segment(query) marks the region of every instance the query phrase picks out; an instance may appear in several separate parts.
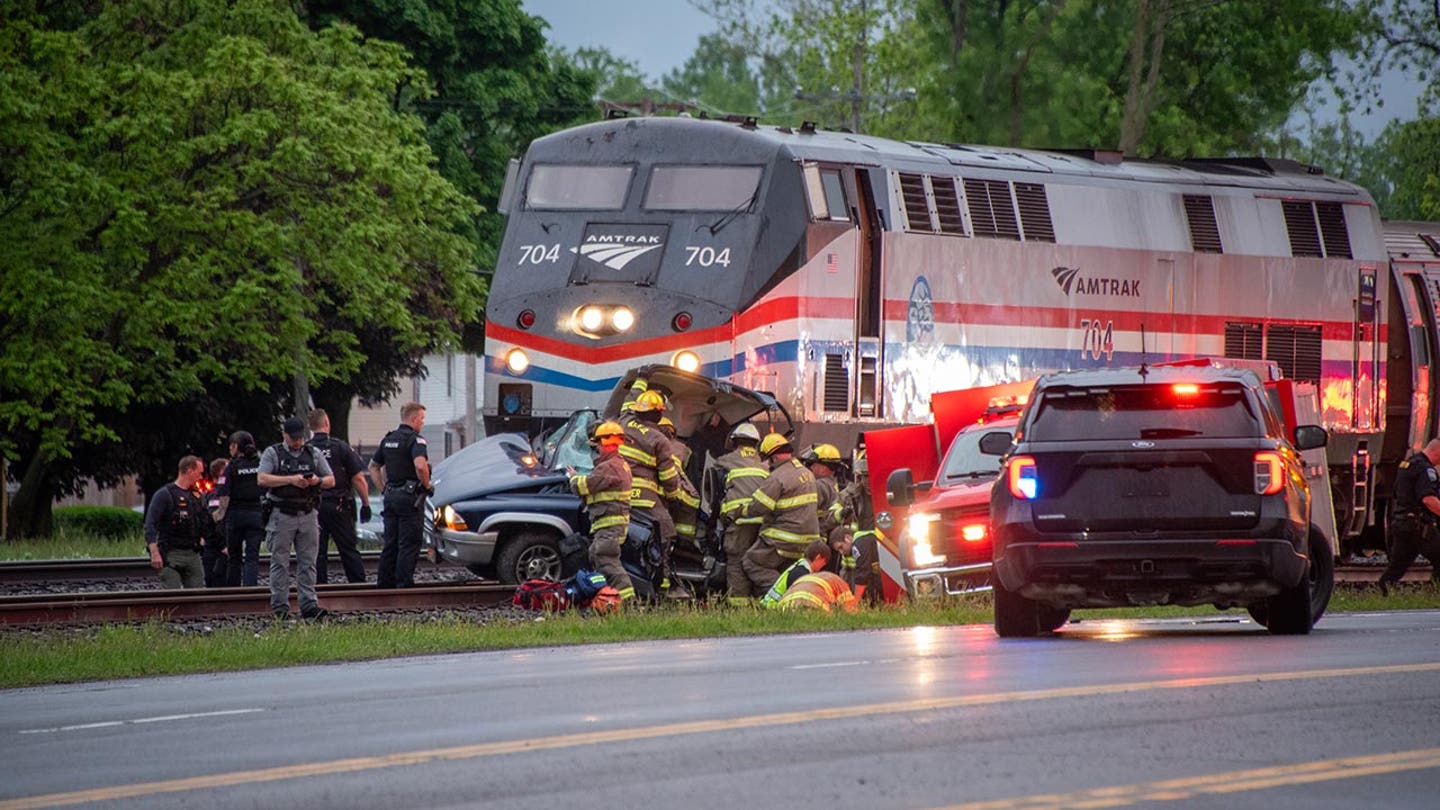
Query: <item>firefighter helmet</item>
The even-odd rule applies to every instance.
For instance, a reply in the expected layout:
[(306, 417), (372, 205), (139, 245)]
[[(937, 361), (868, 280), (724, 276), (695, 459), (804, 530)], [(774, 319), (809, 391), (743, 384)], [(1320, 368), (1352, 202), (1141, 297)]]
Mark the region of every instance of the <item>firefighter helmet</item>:
[(739, 441), (746, 441), (758, 444), (760, 440), (759, 432), (753, 424), (746, 422), (738, 425), (731, 431), (728, 437), (730, 443), (733, 444)]
[(838, 449), (833, 445), (825, 443), (820, 443), (805, 449), (799, 456), (801, 462), (808, 465), (818, 463), (824, 464), (833, 468), (841, 465), (841, 459)]
[(759, 447), (759, 451), (761, 455), (767, 458), (782, 450), (789, 451), (791, 448), (788, 440), (784, 435), (777, 433), (768, 433), (760, 443)]
[(594, 430), (594, 438), (598, 440), (609, 436), (624, 437), (624, 429), (619, 423), (611, 420), (607, 420), (599, 424)]
[(664, 411), (666, 407), (664, 397), (656, 391), (650, 390), (646, 390), (639, 395), (635, 401), (634, 411), (637, 413), (643, 413), (657, 411)]

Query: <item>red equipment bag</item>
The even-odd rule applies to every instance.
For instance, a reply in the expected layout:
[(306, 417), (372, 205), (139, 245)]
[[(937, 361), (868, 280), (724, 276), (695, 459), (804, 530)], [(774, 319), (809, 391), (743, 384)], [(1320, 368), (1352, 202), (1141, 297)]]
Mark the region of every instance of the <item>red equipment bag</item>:
[(515, 606), (541, 611), (559, 611), (568, 608), (571, 603), (570, 597), (562, 583), (543, 579), (530, 579), (518, 586), (512, 601)]

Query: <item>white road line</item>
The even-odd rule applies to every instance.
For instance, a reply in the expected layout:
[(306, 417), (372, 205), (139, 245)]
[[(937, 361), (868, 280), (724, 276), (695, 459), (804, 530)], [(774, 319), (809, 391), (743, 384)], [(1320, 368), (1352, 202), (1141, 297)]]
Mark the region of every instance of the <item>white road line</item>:
[(64, 732), (118, 726), (130, 724), (142, 724), (210, 717), (238, 715), (263, 712), (264, 708), (247, 708), (241, 709), (140, 718), (128, 720), (107, 721), (47, 728), (20, 730), (18, 734), (38, 734)]
[(786, 668), (794, 670), (802, 670), (858, 666), (872, 663), (866, 659), (860, 661), (838, 662), (816, 664), (800, 665), (792, 665)]

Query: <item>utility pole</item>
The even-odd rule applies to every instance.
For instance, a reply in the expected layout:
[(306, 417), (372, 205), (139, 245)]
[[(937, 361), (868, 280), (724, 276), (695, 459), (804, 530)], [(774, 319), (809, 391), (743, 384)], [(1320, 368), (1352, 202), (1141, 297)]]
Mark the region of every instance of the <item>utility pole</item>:
[(917, 94), (914, 88), (907, 88), (897, 93), (867, 95), (864, 91), (864, 65), (868, 42), (868, 0), (860, 0), (861, 27), (853, 49), (852, 86), (848, 92), (842, 92), (839, 87), (831, 87), (827, 93), (807, 93), (800, 87), (796, 88), (794, 96), (797, 100), (814, 101), (828, 101), (845, 100), (850, 102), (850, 130), (858, 135), (863, 132), (862, 110), (865, 103), (871, 101), (915, 101)]

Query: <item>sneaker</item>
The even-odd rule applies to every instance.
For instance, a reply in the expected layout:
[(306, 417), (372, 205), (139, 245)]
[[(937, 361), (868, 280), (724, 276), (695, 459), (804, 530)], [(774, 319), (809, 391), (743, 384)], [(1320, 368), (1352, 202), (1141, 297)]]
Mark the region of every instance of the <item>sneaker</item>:
[(326, 619), (332, 614), (326, 609), (318, 606), (302, 612), (302, 618), (308, 620), (317, 621)]

